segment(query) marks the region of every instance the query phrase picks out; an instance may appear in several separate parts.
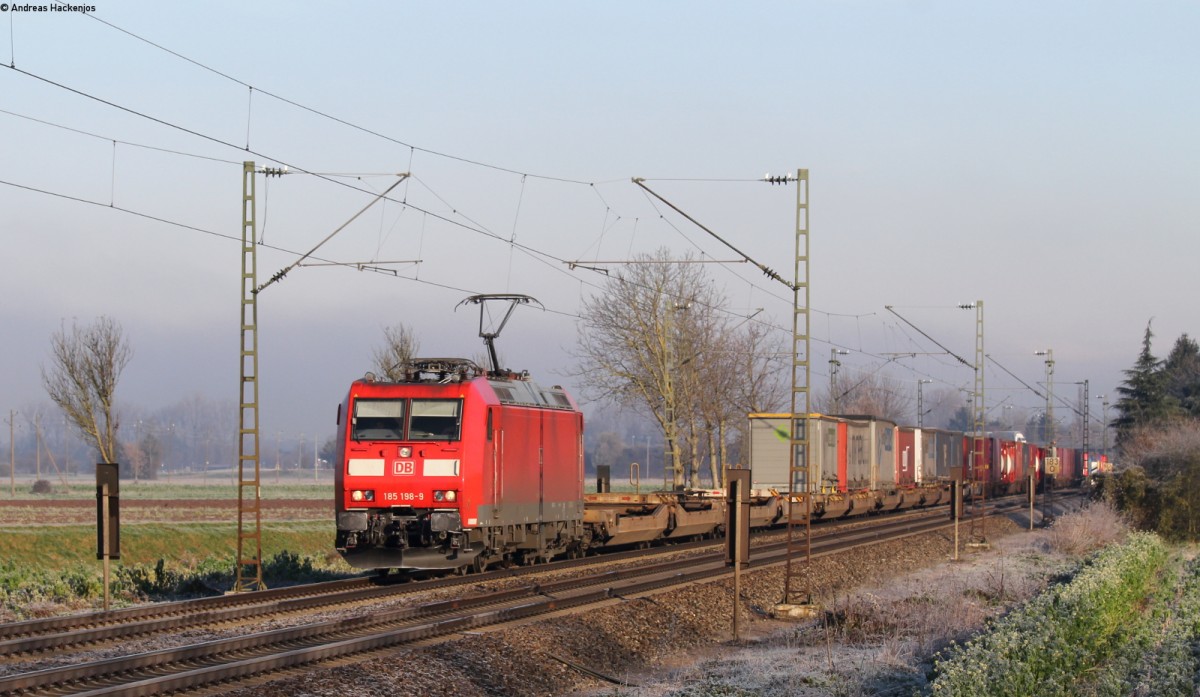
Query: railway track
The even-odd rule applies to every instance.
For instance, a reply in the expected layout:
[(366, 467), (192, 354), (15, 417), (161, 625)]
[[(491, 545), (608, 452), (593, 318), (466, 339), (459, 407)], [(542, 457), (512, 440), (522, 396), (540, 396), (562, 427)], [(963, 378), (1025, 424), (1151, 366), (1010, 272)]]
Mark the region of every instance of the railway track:
[[(396, 575), (385, 579), (363, 577), (265, 590), (246, 594), (234, 594), (41, 619), (0, 625), (0, 658), (65, 650), (183, 630), (250, 622), (264, 618), (311, 612), (360, 603), (378, 602), (414, 593), (542, 573), (550, 569), (566, 569), (704, 549), (720, 543), (702, 540), (674, 543), (661, 547), (611, 552), (574, 560), (561, 560), (549, 565), (504, 568), (467, 576), (446, 576), (409, 584)], [(862, 525), (860, 518), (842, 521), (826, 521), (817, 526), (816, 535), (836, 534), (844, 527)], [(938, 515), (929, 511), (911, 511), (899, 516)]]
[(64, 650), (84, 646), (157, 634), (327, 609), (350, 604), (376, 602), (415, 593), (506, 578), (517, 578), (550, 570), (598, 564), (659, 554), (712, 547), (713, 541), (695, 541), (649, 550), (632, 550), (583, 559), (560, 561), (548, 566), (514, 567), (465, 576), (447, 576), (408, 584), (400, 576), (382, 580), (364, 577), (264, 590), (246, 594), (234, 594), (43, 619), (0, 625), (0, 658)]
[[(709, 580), (730, 573), (724, 565), (724, 553), (711, 551), (691, 557), (641, 565), (619, 571), (602, 571), (555, 582), (532, 582), (504, 590), (479, 593), (392, 610), (374, 611), (369, 615), (307, 625), (27, 673), (0, 678), (0, 695), (32, 694), (145, 695), (200, 688), (358, 654), (461, 634), (488, 626), (522, 622), (554, 612), (604, 604), (669, 587)], [(814, 556), (945, 528), (951, 524), (942, 512), (883, 521), (880, 525), (813, 538)], [(775, 542), (754, 547), (751, 562), (757, 568), (786, 560), (786, 543)], [(365, 579), (354, 579), (336, 592), (378, 594), (395, 593), (397, 586), (375, 586)], [(311, 600), (311, 589), (306, 597), (282, 597), (260, 604), (294, 608)], [(405, 584), (400, 592), (432, 588), (432, 584)], [(543, 572), (555, 567), (525, 567), (517, 571)], [(469, 577), (465, 581), (479, 584), (488, 574)], [(301, 589), (281, 589), (280, 593), (299, 593)]]

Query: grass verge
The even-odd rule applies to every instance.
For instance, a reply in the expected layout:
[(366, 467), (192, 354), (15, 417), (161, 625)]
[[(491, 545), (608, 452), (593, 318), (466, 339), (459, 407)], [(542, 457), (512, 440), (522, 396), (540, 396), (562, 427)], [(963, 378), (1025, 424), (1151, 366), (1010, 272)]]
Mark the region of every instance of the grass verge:
[[(110, 593), (116, 606), (148, 601), (217, 594), (232, 588), (237, 526), (225, 523), (143, 524), (124, 526), (121, 532), (121, 559), (113, 563)], [(0, 531), (3, 553), (0, 560), (0, 621), (13, 621), (98, 607), (103, 598), (102, 565), (95, 558), (96, 543), (94, 526), (15, 527)], [(356, 573), (333, 552), (333, 522), (293, 522), (265, 525), (263, 531), (264, 580), (269, 587), (343, 577)]]
[(1126, 643), (1128, 628), (1135, 625), (1168, 559), (1168, 549), (1156, 535), (1133, 532), (1124, 544), (1103, 550), (1090, 559), (1069, 583), (1055, 586), (996, 622), (989, 631), (944, 653), (936, 661), (936, 678), (930, 686), (930, 693), (937, 696), (980, 695), (1073, 695), (1076, 680), (1104, 663)]

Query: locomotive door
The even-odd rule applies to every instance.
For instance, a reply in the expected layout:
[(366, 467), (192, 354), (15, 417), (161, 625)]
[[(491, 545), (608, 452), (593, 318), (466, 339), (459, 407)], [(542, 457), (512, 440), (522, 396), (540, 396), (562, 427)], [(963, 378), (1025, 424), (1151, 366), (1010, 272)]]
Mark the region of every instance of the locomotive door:
[(541, 481), (540, 462), (541, 419), (538, 410), (507, 407), (499, 407), (494, 409), (495, 446), (493, 478), (495, 495), (493, 518), (504, 524), (536, 522), (540, 518)]
[(487, 437), (491, 447), (491, 491), (486, 503), (490, 504), (492, 518), (500, 518), (502, 514), (502, 488), (504, 457), (504, 432), (501, 421), (502, 410), (497, 407), (488, 407), (487, 425), (488, 431)]

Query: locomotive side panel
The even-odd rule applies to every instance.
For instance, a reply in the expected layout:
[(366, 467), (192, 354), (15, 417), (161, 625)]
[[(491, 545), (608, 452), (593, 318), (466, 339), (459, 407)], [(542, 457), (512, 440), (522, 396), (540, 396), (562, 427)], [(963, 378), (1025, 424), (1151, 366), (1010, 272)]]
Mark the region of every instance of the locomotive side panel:
[(547, 411), (542, 411), (543, 421), (543, 499), (542, 504), (544, 520), (553, 521), (575, 520), (582, 517), (583, 481), (582, 428), (582, 415), (569, 411)]
[(496, 426), (497, 450), (493, 479), (497, 482), (496, 495), (492, 509), (481, 511), (481, 520), (490, 525), (509, 525), (536, 522), (540, 519), (542, 490), (540, 453), (541, 425), (540, 411), (505, 405), (499, 409)]

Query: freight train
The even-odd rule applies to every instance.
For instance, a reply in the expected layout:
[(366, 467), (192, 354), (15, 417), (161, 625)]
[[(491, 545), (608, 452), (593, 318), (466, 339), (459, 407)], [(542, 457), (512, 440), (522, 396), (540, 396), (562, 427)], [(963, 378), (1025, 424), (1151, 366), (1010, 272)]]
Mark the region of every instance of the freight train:
[(1058, 457), (1058, 472), (1051, 472), (1056, 482), (1075, 482), (1089, 472), (1084, 451), (1065, 447), (1046, 448), (1026, 441), (1020, 433), (986, 434), (981, 440), (963, 432), (903, 426), (873, 416), (810, 414), (809, 421), (807, 488), (802, 478), (799, 487), (790, 486), (788, 414), (750, 414), (750, 462), (752, 488), (786, 492), (797, 488), (813, 492), (813, 509), (818, 517), (843, 517), (881, 511), (932, 505), (949, 502), (949, 482), (956, 479), (970, 483), (969, 495), (994, 497), (1028, 492), (1030, 474), (1034, 474), (1034, 487), (1042, 487), (1046, 456)]
[[(482, 570), (491, 564), (538, 564), (560, 556), (579, 556), (599, 549), (723, 535), (726, 521), (724, 490), (584, 494), (584, 419), (576, 402), (560, 385), (542, 386), (523, 373), (500, 368), (493, 342), (517, 305), (537, 301), (525, 295), (476, 295), (462, 302), (480, 304), (480, 331), (490, 358), (489, 370), (463, 358), (419, 358), (394, 367), (395, 380), (383, 380), (370, 373), (353, 382), (338, 410), (335, 479), (336, 550), (355, 568), (417, 572)], [(893, 422), (869, 416), (810, 415), (809, 460), (797, 487), (792, 485), (788, 415), (753, 413), (750, 417), (751, 527), (762, 528), (786, 522), (789, 510), (807, 510), (812, 519), (829, 519), (949, 503), (952, 479), (971, 481), (970, 494), (992, 496), (1026, 491), (1031, 472), (1040, 487), (1048, 455), (1059, 458), (1058, 481), (1072, 482), (1087, 472), (1082, 451), (1041, 448), (1013, 435), (979, 439), (946, 430), (898, 427)], [(492, 300), (511, 303), (496, 331), (484, 331), (484, 305)], [(790, 506), (807, 491), (808, 506)]]
[[(539, 385), (526, 373), (484, 369), (467, 359), (437, 358), (411, 361), (398, 381), (383, 381), (370, 374), (354, 382), (339, 408), (336, 465), (336, 548), (352, 567), (368, 569), (479, 571), (492, 563), (527, 564), (585, 554), (598, 549), (724, 534), (725, 502), (723, 491), (668, 491), (649, 493), (584, 493), (583, 415), (574, 399), (561, 387)], [(969, 471), (973, 437), (945, 430), (901, 427), (879, 417), (816, 415), (810, 417), (809, 509), (814, 519), (839, 518), (949, 503), (954, 470)], [(750, 414), (751, 525), (765, 527), (787, 521), (789, 484), (787, 414)], [(1030, 472), (1040, 485), (1048, 450), (1015, 437), (988, 436), (975, 463), (978, 486), (989, 496), (1025, 492)], [(1058, 482), (1075, 481), (1082, 471), (1082, 452), (1058, 447)]]

